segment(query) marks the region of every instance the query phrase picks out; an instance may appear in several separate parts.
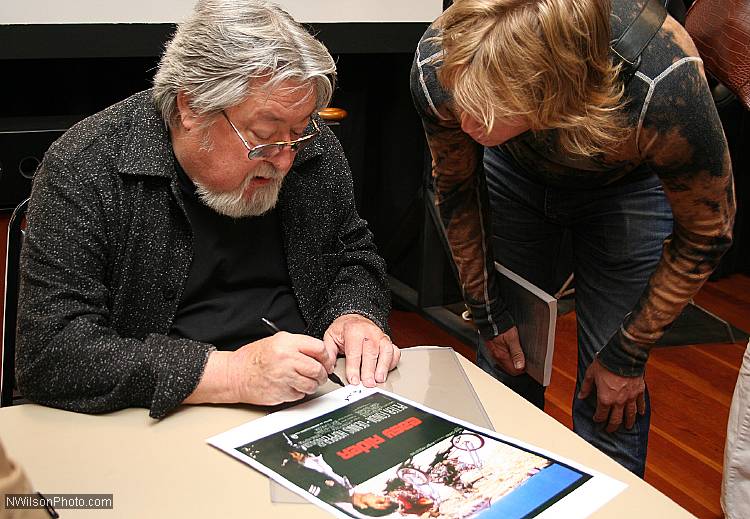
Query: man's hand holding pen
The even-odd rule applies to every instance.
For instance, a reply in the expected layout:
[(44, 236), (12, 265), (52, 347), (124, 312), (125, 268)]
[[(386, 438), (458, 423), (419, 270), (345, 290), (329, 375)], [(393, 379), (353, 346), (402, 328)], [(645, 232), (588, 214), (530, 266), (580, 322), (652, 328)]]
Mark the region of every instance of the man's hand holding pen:
[(305, 335), (279, 332), (269, 337), (243, 347), (236, 351), (236, 358), (232, 360), (235, 369), (230, 369), (234, 376), (234, 384), (239, 392), (238, 401), (269, 405), (298, 400), (306, 395), (315, 393), (320, 385), (326, 382), (329, 371), (333, 370), (336, 357), (331, 357), (321, 340)]
[[(280, 332), (281, 331), (276, 324), (272, 321), (264, 317), (261, 320), (263, 324), (268, 330), (272, 335)], [(346, 386), (337, 375), (333, 371), (333, 367), (328, 369), (328, 379), (337, 384), (343, 387)], [(334, 364), (335, 368), (335, 361), (337, 355), (333, 354)]]
[(314, 392), (327, 380), (328, 372), (333, 369), (335, 361), (321, 340), (304, 335), (281, 332), (245, 345), (235, 351), (213, 351), (209, 356), (201, 379), (197, 387), (183, 403), (233, 403), (238, 402), (262, 405), (272, 405), (294, 401)]

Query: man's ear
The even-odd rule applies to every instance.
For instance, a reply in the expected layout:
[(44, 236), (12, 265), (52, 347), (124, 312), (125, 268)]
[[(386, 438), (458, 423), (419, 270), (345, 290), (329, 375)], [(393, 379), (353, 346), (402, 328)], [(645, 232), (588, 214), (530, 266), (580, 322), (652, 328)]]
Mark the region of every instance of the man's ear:
[(178, 112), (178, 117), (183, 127), (187, 131), (189, 131), (197, 126), (199, 121), (199, 116), (194, 112), (190, 106), (190, 98), (184, 91), (178, 91), (176, 101)]

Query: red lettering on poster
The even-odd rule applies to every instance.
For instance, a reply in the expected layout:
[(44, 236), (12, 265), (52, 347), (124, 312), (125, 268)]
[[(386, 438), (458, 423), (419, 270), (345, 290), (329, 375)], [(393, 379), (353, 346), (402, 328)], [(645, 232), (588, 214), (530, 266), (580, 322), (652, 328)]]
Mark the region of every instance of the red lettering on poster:
[(391, 439), (401, 434), (406, 431), (411, 429), (422, 423), (422, 421), (415, 417), (411, 417), (382, 431), (382, 434), (388, 438)]

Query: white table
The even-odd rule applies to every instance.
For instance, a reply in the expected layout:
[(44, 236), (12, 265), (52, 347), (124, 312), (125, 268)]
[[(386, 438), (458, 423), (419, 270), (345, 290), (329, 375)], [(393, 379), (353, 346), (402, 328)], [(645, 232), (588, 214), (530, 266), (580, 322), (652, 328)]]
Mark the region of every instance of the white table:
[[(325, 512), (309, 504), (276, 504), (271, 502), (268, 478), (205, 443), (206, 438), (261, 416), (267, 410), (245, 405), (223, 406), (184, 406), (161, 421), (151, 420), (146, 409), (129, 409), (98, 416), (79, 414), (29, 404), (0, 409), (0, 437), (10, 455), (24, 466), (35, 487), (43, 493), (114, 493), (114, 510), (62, 510), (62, 517), (207, 518), (329, 517)], [(461, 363), (496, 430), (574, 460), (628, 484), (628, 488), (592, 517), (635, 519), (649, 517), (662, 519), (692, 516), (656, 489), (633, 475), (562, 425), (515, 394), (459, 355)], [(382, 387), (441, 410), (463, 404), (452, 400), (456, 395), (444, 383), (446, 370), (456, 369), (451, 350), (427, 348), (404, 349), (401, 364)]]

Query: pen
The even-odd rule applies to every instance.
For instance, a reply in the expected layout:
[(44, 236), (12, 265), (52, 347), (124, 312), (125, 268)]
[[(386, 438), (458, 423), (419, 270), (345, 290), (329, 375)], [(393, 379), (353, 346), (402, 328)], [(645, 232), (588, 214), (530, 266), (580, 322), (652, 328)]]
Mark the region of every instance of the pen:
[[(268, 331), (275, 334), (281, 331), (276, 324), (272, 321), (262, 316), (261, 321)], [(343, 387), (345, 387), (345, 385), (339, 377), (334, 373), (327, 374), (330, 381)]]

